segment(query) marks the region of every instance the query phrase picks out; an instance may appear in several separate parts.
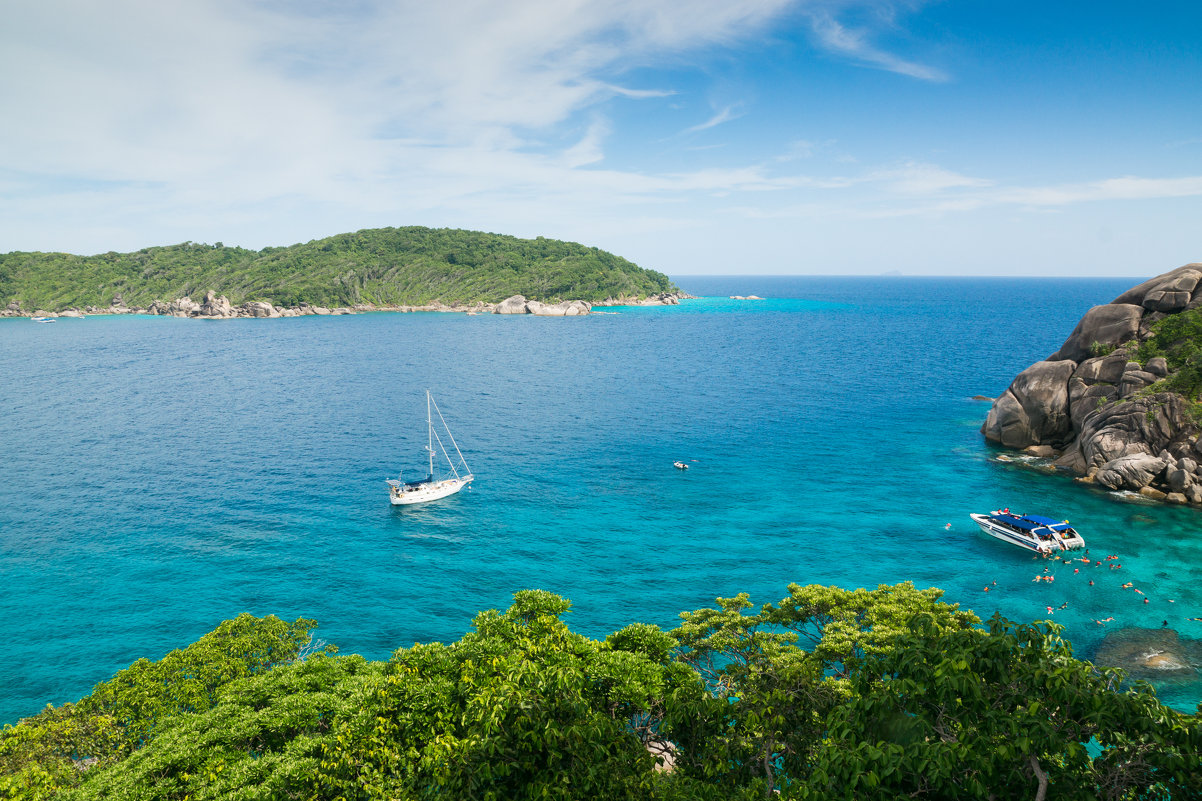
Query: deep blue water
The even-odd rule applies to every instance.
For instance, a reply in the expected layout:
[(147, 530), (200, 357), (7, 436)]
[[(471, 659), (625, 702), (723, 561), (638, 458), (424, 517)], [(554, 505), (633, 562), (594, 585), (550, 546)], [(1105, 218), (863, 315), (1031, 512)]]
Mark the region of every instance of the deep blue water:
[[(418, 641), (458, 639), (481, 608), (504, 608), (518, 588), (541, 587), (571, 598), (573, 628), (598, 637), (635, 620), (672, 625), (678, 613), (745, 590), (755, 602), (778, 601), (789, 582), (866, 586), (903, 581), (938, 587), (985, 618), (996, 609), (1016, 619), (1046, 619), (1049, 605), (1082, 656), (1112, 627), (1169, 623), (1185, 637), (1201, 636), (1202, 564), (1201, 514), (1189, 509), (1123, 502), (1112, 495), (997, 461), (977, 431), (989, 407), (971, 396), (1000, 394), (1018, 371), (1057, 349), (1089, 306), (1108, 301), (1139, 280), (679, 277), (676, 283), (704, 298), (673, 307), (625, 308), (583, 318), (394, 314), (212, 322), (150, 317), (94, 317), (39, 326), (24, 319), (0, 320), (0, 642), (0, 723), (77, 698), (139, 657), (158, 658), (241, 612), (319, 619), (318, 637), (374, 659)], [(1058, 567), (1055, 584), (1031, 581), (1044, 565), (978, 532), (966, 515), (1001, 506), (1073, 519), (1095, 554), (1119, 554), (1123, 569)], [(384, 478), (416, 475), (423, 461), (425, 389), (431, 388), (477, 479), (470, 490), (433, 505), (391, 508)], [(1196, 686), (1164, 689), (1162, 698), (1189, 710), (1202, 694)], [(730, 294), (765, 296), (763, 301), (729, 301)], [(695, 460), (687, 473), (671, 467), (676, 459)], [(1142, 597), (1118, 586), (1128, 580), (1145, 590)]]

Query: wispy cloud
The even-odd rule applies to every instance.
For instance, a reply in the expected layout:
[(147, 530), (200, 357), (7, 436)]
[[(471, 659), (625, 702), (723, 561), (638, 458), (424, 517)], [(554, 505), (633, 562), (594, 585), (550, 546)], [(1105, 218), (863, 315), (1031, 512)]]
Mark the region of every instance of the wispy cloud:
[(707, 120), (701, 123), (685, 129), (682, 133), (687, 134), (698, 132), (709, 129), (738, 118), (743, 115), (736, 110), (736, 106), (730, 105), (722, 109)]
[(596, 163), (604, 159), (602, 143), (610, 131), (609, 123), (599, 119), (594, 121), (582, 139), (564, 151), (562, 162), (568, 169)]
[(995, 182), (987, 179), (968, 176), (928, 163), (909, 161), (901, 165), (871, 171), (864, 175), (863, 180), (881, 185), (890, 192), (910, 196), (922, 196), (943, 195), (949, 191), (992, 186)]
[(759, 218), (785, 218), (803, 216), (836, 217), (867, 219), (965, 213), (992, 207), (1016, 207), (1024, 211), (1039, 212), (1104, 201), (1140, 202), (1202, 196), (1202, 176), (1151, 178), (1128, 176), (1080, 183), (1014, 186), (997, 179), (970, 176), (929, 163), (910, 161), (897, 165), (883, 166), (853, 174), (818, 176), (794, 175), (787, 178), (762, 175), (756, 188), (778, 190), (789, 197), (766, 207), (743, 205), (740, 212)]
[(1000, 192), (996, 199), (1000, 202), (1034, 206), (1059, 206), (1085, 202), (1121, 200), (1142, 200), (1202, 196), (1202, 176), (1189, 176), (1173, 178), (1144, 178), (1132, 176), (1125, 176), (1084, 183), (1055, 185), (1043, 187), (1026, 187)]
[(828, 10), (819, 7), (811, 10), (809, 16), (811, 27), (821, 47), (872, 67), (928, 81), (940, 82), (948, 80), (948, 75), (940, 69), (904, 59), (874, 45), (870, 39), (871, 32), (862, 28), (847, 28)]

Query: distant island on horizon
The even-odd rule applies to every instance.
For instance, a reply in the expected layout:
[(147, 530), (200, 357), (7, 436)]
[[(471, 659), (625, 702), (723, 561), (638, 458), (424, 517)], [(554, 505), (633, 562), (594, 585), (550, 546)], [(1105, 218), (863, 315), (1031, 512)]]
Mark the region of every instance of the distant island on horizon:
[(602, 305), (681, 293), (667, 275), (643, 268), (610, 252), (576, 243), (540, 237), (531, 239), (468, 230), (404, 227), (361, 230), (294, 245), (257, 250), (189, 242), (122, 253), (82, 256), (64, 253), (13, 252), (0, 255), (0, 302), (10, 315), (46, 311), (146, 308), (184, 298), (223, 297), (233, 305), (264, 301), (276, 307), (385, 307), (494, 305), (515, 295), (550, 304), (578, 300)]

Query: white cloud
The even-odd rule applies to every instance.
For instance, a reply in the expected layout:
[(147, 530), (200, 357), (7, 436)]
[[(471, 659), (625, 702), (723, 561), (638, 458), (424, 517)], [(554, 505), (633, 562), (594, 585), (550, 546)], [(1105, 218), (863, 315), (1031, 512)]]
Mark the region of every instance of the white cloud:
[(584, 137), (564, 152), (562, 162), (568, 169), (598, 162), (603, 159), (602, 143), (609, 131), (609, 124), (602, 120), (596, 120), (589, 128)]
[(742, 115), (736, 112), (734, 105), (723, 108), (707, 120), (701, 123), (685, 129), (684, 134), (694, 133), (712, 128), (738, 118)]
[[(143, 0), (44, 0), (0, 9), (0, 96), (11, 124), (0, 128), (0, 174), (8, 188), (30, 186), (56, 201), (43, 209), (46, 216), (99, 203), (95, 217), (126, 215), (125, 225), (150, 232), (182, 219), (210, 219), (209, 226), (251, 213), (342, 204), (347, 219), (366, 209), (385, 210), (398, 222), (430, 208), (473, 208), (483, 194), (493, 192), (499, 205), (524, 192), (554, 196), (598, 182), (579, 169), (600, 162), (610, 125), (596, 109), (606, 98), (651, 99), (672, 95), (673, 87), (632, 85), (622, 78), (631, 67), (654, 63), (668, 54), (730, 42), (761, 29), (789, 0), (457, 0), (438, 4), (408, 0), (325, 6), (227, 0), (198, 0), (184, 5)], [(0, 201), (0, 240), (45, 247), (30, 237), (61, 236), (61, 224), (18, 222), (29, 198), (18, 190)], [(633, 175), (621, 181), (630, 187), (663, 182)], [(78, 234), (54, 245), (65, 248), (82, 239)], [(593, 117), (581, 137), (581, 112)]]
[(948, 75), (939, 69), (901, 58), (877, 47), (870, 40), (870, 32), (864, 29), (849, 29), (839, 22), (830, 11), (819, 7), (809, 14), (812, 29), (820, 45), (827, 49), (871, 66), (922, 80), (940, 82), (948, 80)]
[(1189, 176), (1174, 178), (1143, 178), (1131, 176), (1126, 176), (1085, 183), (1019, 188), (999, 193), (995, 200), (1002, 202), (1033, 206), (1058, 206), (1086, 202), (1114, 200), (1142, 200), (1202, 196), (1202, 176)]
[[(608, 154), (624, 136), (608, 104), (681, 100), (677, 115), (695, 107), (696, 89), (656, 83), (654, 68), (668, 61), (678, 69), (712, 49), (761, 39), (779, 19), (809, 20), (821, 48), (859, 63), (928, 81), (945, 80), (942, 71), (888, 53), (879, 30), (842, 23), (850, 5), (878, 7), (872, 0), (454, 0), (442, 3), (382, 0), (301, 5), (283, 0), (194, 0), (185, 4), (138, 0), (41, 0), (0, 7), (0, 94), (8, 123), (0, 128), (0, 249), (124, 250), (189, 239), (262, 247), (379, 225), (428, 224), (570, 238), (620, 251), (633, 233), (688, 232), (699, 251), (734, 215), (742, 219), (841, 220), (963, 215), (987, 208), (1056, 209), (1102, 199), (1133, 201), (1202, 195), (1202, 178), (1106, 178), (1078, 184), (1022, 186), (917, 159), (836, 151), (829, 132), (796, 130), (778, 155), (739, 143), (636, 170)], [(721, 107), (686, 133), (713, 129), (741, 115), (770, 114), (746, 98)], [(664, 128), (681, 130), (680, 115)]]
[(935, 165), (910, 161), (900, 166), (873, 171), (865, 175), (865, 180), (882, 184), (889, 191), (903, 195), (924, 196), (939, 195), (951, 190), (992, 186), (994, 181), (962, 175)]

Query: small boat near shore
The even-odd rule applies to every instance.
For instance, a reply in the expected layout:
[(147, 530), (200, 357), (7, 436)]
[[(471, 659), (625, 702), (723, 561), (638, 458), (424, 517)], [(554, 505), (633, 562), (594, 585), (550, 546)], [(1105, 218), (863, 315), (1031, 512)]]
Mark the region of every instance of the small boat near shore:
[(987, 514), (970, 514), (970, 518), (986, 533), (998, 539), (1038, 553), (1051, 553), (1055, 551), (1081, 548), (1085, 545), (1083, 537), (1071, 527), (1067, 520), (1057, 521), (1043, 516), (1011, 513), (1008, 508)]
[(33, 317), (29, 318), (34, 322), (39, 323), (51, 323), (56, 322), (56, 319), (52, 317)]
[[(429, 460), (427, 478), (412, 482), (405, 482), (399, 478), (385, 480), (390, 488), (390, 504), (395, 505), (405, 505), (436, 500), (457, 493), (474, 479), (446, 423), (427, 389), (428, 456)], [(433, 414), (438, 414), (447, 438), (458, 456), (458, 464), (463, 470), (462, 475), (455, 462), (451, 460), (441, 438), (432, 423)], [(434, 455), (436, 442), (452, 475), (436, 479), (434, 471)]]

